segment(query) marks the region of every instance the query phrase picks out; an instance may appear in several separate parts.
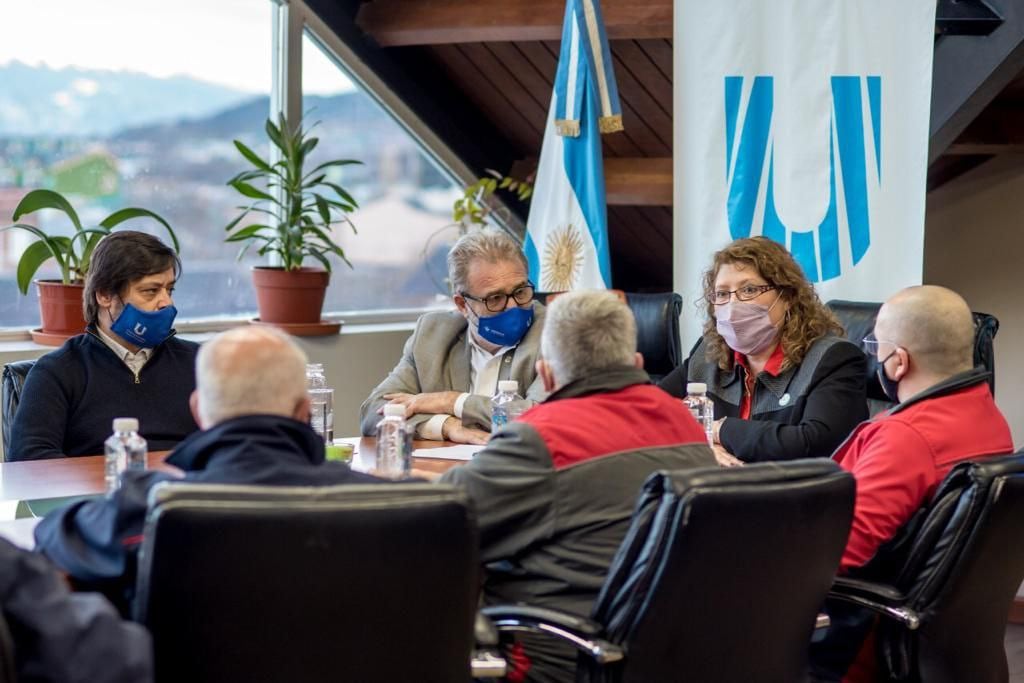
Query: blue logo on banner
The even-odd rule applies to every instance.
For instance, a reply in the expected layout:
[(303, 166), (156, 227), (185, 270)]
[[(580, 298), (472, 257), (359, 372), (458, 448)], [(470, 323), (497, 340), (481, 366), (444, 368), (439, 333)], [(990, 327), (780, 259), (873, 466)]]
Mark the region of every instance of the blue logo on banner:
[[(727, 178), (732, 177), (728, 190), (727, 210), (731, 238), (736, 239), (750, 237), (766, 155), (768, 159), (768, 174), (761, 234), (787, 246), (810, 280), (816, 282), (832, 279), (840, 275), (839, 240), (836, 194), (836, 156), (839, 160), (853, 265), (861, 260), (870, 246), (870, 231), (864, 126), (861, 91), (862, 76), (835, 76), (831, 77), (832, 111), (829, 128), (829, 202), (823, 218), (816, 230), (788, 230), (777, 213), (774, 195), (774, 141), (769, 139), (773, 111), (774, 77), (754, 76), (738, 145), (734, 146), (744, 76), (727, 76), (725, 82), (726, 146)], [(881, 77), (866, 76), (877, 177), (881, 183)]]

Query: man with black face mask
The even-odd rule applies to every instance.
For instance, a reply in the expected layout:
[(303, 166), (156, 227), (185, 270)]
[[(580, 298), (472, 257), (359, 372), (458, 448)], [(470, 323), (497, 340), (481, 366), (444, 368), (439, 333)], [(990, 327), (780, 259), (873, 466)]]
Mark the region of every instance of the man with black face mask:
[(100, 241), (93, 253), (83, 295), (87, 332), (70, 339), (59, 349), (40, 358), (28, 375), (11, 432), (10, 461), (101, 454), (114, 417), (136, 417), (151, 450), (169, 450), (198, 428), (189, 410), (188, 401), (194, 386), (194, 365), (198, 344), (175, 338), (172, 326), (176, 313), (171, 296), (182, 266), (175, 252), (151, 235), (133, 231), (117, 231)]
[(490, 401), (499, 380), (517, 380), (520, 393), (533, 403), (546, 397), (534, 367), (538, 358), (544, 306), (534, 301), (534, 285), (528, 280), (526, 260), (518, 244), (502, 230), (486, 229), (463, 236), (448, 254), (448, 270), (457, 311), (428, 313), (420, 318), (397, 366), (382, 383), (373, 390), (361, 407), (361, 427), (364, 435), (372, 435), (385, 403), (404, 404), (407, 418), (420, 438), (482, 444), (488, 439), (490, 426)]
[[(872, 336), (864, 340), (865, 349), (877, 358), (879, 378), (889, 397), (899, 403), (887, 412), (858, 426), (832, 457), (856, 478), (857, 488), (853, 522), (839, 572), (859, 574), (881, 549), (929, 498), (956, 463), (1013, 452), (1013, 444), (1009, 426), (993, 400), (984, 368), (973, 367), (974, 324), (969, 306), (958, 294), (942, 286), (909, 287), (892, 296), (879, 310)], [(811, 649), (817, 680), (872, 680), (873, 652), (863, 652), (850, 667), (865, 632), (860, 615), (851, 609), (836, 615), (824, 642)]]

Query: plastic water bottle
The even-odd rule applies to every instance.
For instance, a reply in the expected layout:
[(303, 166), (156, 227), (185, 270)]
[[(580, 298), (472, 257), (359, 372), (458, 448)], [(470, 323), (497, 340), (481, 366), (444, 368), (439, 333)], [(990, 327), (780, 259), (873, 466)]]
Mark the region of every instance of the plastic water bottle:
[(714, 403), (707, 395), (707, 388), (705, 383), (692, 382), (687, 384), (687, 394), (684, 403), (698, 423), (703, 426), (709, 446), (713, 444)]
[(113, 422), (113, 434), (105, 442), (105, 484), (108, 492), (116, 491), (120, 484), (120, 474), (127, 469), (145, 470), (147, 466), (147, 442), (138, 432), (139, 424), (137, 418), (115, 418)]
[(333, 444), (333, 403), (334, 389), (327, 387), (322, 363), (311, 363), (306, 365), (307, 387), (310, 398), (310, 425), (312, 429), (324, 438), (326, 444)]
[(505, 426), (508, 422), (513, 421), (521, 415), (527, 408), (527, 403), (518, 393), (518, 382), (514, 380), (503, 380), (498, 382), (498, 392), (491, 400), (492, 411), (491, 426), (491, 432), (494, 433)]
[(384, 418), (377, 424), (376, 459), (376, 470), (379, 475), (390, 477), (399, 477), (407, 475), (411, 468), (411, 458), (413, 447), (412, 433), (407, 427), (405, 419), (405, 406), (395, 404), (385, 404), (384, 409)]

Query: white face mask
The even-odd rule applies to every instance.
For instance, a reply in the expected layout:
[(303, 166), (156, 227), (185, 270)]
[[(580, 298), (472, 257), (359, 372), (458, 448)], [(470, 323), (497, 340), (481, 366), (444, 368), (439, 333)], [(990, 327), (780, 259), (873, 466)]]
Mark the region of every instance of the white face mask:
[(767, 308), (752, 302), (732, 301), (717, 308), (715, 317), (717, 331), (732, 349), (744, 355), (756, 354), (766, 350), (773, 342), (778, 333), (778, 327), (771, 322), (770, 313), (781, 297), (777, 297), (771, 306)]

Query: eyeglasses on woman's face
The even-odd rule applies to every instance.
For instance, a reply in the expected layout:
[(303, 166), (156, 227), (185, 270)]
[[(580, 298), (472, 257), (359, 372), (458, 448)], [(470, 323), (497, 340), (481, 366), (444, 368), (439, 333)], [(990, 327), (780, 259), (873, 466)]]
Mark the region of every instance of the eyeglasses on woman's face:
[(776, 285), (766, 284), (761, 285), (749, 284), (741, 286), (734, 290), (718, 289), (712, 292), (710, 299), (714, 305), (723, 305), (729, 303), (733, 295), (740, 301), (746, 302), (755, 299), (764, 293), (776, 289)]

